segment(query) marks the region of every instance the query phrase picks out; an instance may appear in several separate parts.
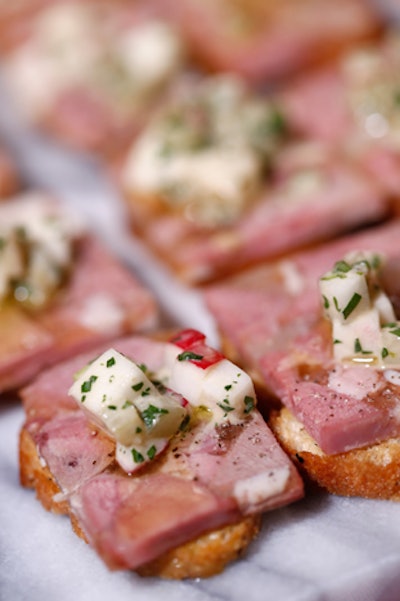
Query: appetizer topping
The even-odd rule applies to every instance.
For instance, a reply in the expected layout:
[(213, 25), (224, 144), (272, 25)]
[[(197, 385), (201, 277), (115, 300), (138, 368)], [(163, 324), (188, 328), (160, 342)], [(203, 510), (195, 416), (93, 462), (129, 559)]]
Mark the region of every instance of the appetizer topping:
[(89, 416), (94, 421), (116, 440), (116, 460), (124, 470), (130, 473), (152, 460), (164, 450), (173, 436), (200, 422), (207, 422), (207, 428), (217, 431), (222, 427), (238, 426), (248, 418), (256, 404), (254, 386), (249, 376), (243, 371), (204, 343), (205, 336), (194, 330), (186, 330), (165, 345), (165, 366), (150, 376), (144, 365), (138, 365), (122, 354), (110, 348), (78, 373), (69, 393)]
[(325, 316), (332, 322), (333, 352), (336, 360), (379, 367), (400, 366), (400, 324), (397, 320), (390, 300), (380, 286), (379, 275), (384, 257), (371, 252), (353, 252), (335, 264), (334, 268), (320, 279), (320, 289)]
[(254, 197), (261, 184), (263, 172), (273, 152), (285, 134), (285, 124), (280, 113), (270, 101), (252, 96), (241, 80), (226, 75), (207, 79), (156, 116), (134, 145), (127, 160), (124, 175), (125, 183), (128, 189), (141, 194), (159, 197), (170, 208), (182, 211), (187, 218), (206, 226), (226, 225), (237, 220)]
[(187, 414), (187, 410), (183, 405), (183, 399), (174, 393), (159, 389), (147, 376), (142, 366), (137, 365), (125, 356), (113, 349), (109, 349), (79, 372), (69, 392), (94, 421), (117, 441), (116, 458), (124, 470), (132, 472), (146, 462), (153, 460), (167, 445), (169, 440), (179, 429)]
[(400, 73), (399, 50), (400, 39), (398, 35), (394, 34), (389, 38), (387, 46), (380, 50), (369, 48), (352, 53), (347, 59), (344, 65), (344, 72), (346, 79), (350, 106), (357, 121), (364, 132), (370, 137), (376, 139), (384, 139), (398, 148), (400, 143)]
[(177, 33), (170, 24), (159, 21), (152, 21), (142, 24), (138, 29), (127, 29), (116, 41), (116, 53), (128, 71), (138, 92), (142, 91), (144, 95), (158, 87), (169, 79), (178, 69), (182, 62), (183, 50), (182, 45)]
[(80, 226), (72, 216), (57, 211), (41, 198), (33, 195), (27, 195), (1, 206), (0, 212), (0, 301), (11, 300), (34, 307), (43, 305), (63, 283), (70, 269), (73, 256), (73, 241), (82, 231)]
[(77, 2), (54, 4), (36, 18), (32, 35), (11, 58), (8, 70), (13, 85), (28, 98), (26, 110), (38, 116), (52, 104), (54, 96), (67, 90), (81, 87), (99, 93), (122, 110), (132, 111), (136, 105), (142, 103), (177, 71), (181, 64), (183, 55), (181, 41), (172, 26), (158, 21), (143, 22), (138, 26), (128, 27), (118, 23), (118, 19), (109, 19), (94, 7)]
[(253, 384), (249, 375), (227, 359), (218, 351), (207, 346), (204, 342), (204, 337), (195, 330), (185, 330), (180, 336), (173, 338), (171, 342), (166, 348), (168, 371), (168, 387), (182, 395), (193, 407), (201, 408), (204, 414), (214, 425), (228, 423), (235, 424), (241, 423), (250, 414), (256, 403), (256, 398)]

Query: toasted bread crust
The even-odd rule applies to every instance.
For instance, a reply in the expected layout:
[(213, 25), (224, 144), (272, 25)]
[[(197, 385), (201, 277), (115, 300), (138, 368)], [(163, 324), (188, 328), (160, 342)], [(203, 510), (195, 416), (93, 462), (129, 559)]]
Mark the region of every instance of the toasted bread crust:
[(326, 455), (287, 408), (271, 413), (269, 424), (275, 435), (284, 449), (298, 465), (299, 469), (313, 481), (333, 494), (344, 496), (356, 496), (375, 499), (400, 500), (400, 438), (394, 438), (371, 446), (334, 455)]
[(19, 446), (20, 481), (23, 486), (35, 489), (37, 498), (42, 504), (46, 510), (59, 514), (69, 514), (69, 507), (67, 502), (61, 498), (61, 492), (50, 471), (40, 460), (33, 438), (27, 430), (23, 428), (20, 433)]
[[(204, 534), (196, 539), (167, 552), (155, 560), (136, 570), (141, 576), (156, 576), (172, 579), (194, 578), (209, 577), (222, 571), (228, 563), (238, 558), (258, 533), (261, 526), (261, 515), (247, 517), (239, 522)], [(87, 543), (86, 537), (77, 517), (72, 511), (67, 501), (63, 498), (59, 487), (47, 466), (41, 462), (34, 440), (30, 433), (23, 427), (20, 434), (19, 445), (20, 475), (20, 481), (23, 486), (35, 489), (37, 497), (46, 510), (56, 513), (69, 515), (74, 532)]]

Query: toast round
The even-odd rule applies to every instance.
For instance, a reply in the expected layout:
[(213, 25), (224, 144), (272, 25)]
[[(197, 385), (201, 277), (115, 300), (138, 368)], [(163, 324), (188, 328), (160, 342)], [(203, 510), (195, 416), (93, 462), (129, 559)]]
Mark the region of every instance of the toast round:
[(270, 416), (269, 425), (282, 446), (295, 462), (299, 468), (309, 479), (333, 494), (344, 496), (353, 496), (400, 501), (400, 438), (394, 438), (366, 447), (334, 455), (328, 455), (322, 451), (318, 444), (306, 431), (304, 427), (293, 415), (288, 409), (284, 408), (278, 411), (273, 411)]
[[(205, 533), (199, 537), (163, 554), (158, 558), (136, 570), (141, 576), (155, 576), (171, 579), (200, 578), (212, 576), (222, 571), (227, 564), (237, 559), (244, 551), (259, 531), (261, 526), (261, 515), (247, 516), (237, 523), (228, 525), (222, 528)], [(46, 510), (56, 513), (69, 515), (74, 532), (86, 542), (88, 542), (77, 517), (71, 510), (69, 503), (63, 496), (59, 487), (48, 467), (40, 460), (34, 440), (28, 430), (23, 427), (20, 433), (19, 444), (20, 481), (23, 486), (34, 489), (38, 499)]]

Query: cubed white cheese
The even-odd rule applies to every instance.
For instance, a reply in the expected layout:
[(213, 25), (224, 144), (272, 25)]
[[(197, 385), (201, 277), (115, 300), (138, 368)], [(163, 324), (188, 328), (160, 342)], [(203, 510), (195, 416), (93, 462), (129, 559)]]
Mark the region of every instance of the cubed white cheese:
[(180, 394), (193, 405), (203, 404), (202, 394), (205, 375), (205, 370), (196, 365), (190, 361), (180, 361), (176, 359), (171, 368), (170, 379), (169, 377), (168, 387)]
[(84, 410), (89, 412), (116, 440), (125, 445), (129, 445), (134, 443), (138, 434), (143, 430), (143, 423), (134, 404), (138, 395), (146, 393), (149, 399), (158, 394), (154, 386), (139, 367), (122, 354), (113, 349), (109, 349), (85, 368), (71, 387), (69, 392), (81, 405)]
[(65, 272), (71, 266), (73, 241), (84, 231), (82, 225), (71, 213), (61, 210), (44, 196), (39, 194), (25, 194), (0, 207), (0, 300), (12, 293), (17, 300), (28, 300), (31, 304), (42, 305), (62, 282)]
[(127, 67), (138, 90), (151, 90), (166, 81), (180, 66), (183, 54), (183, 48), (178, 35), (171, 26), (160, 21), (150, 21), (137, 28), (130, 28), (116, 40), (116, 53)]
[(205, 370), (205, 375), (203, 383), (203, 395), (207, 399), (206, 406), (213, 410), (215, 420), (219, 422), (225, 417), (234, 421), (243, 419), (244, 416), (250, 412), (255, 405), (255, 392), (253, 383), (249, 375), (227, 359), (224, 359)]
[(275, 116), (270, 104), (251, 95), (241, 81), (231, 76), (208, 77), (197, 87), (179, 97), (172, 106), (168, 106), (152, 120), (131, 149), (123, 170), (123, 180), (127, 189), (143, 195), (156, 195), (172, 209), (182, 210), (187, 218), (207, 226), (230, 223), (236, 220), (253, 200), (260, 187), (266, 158), (276, 146), (276, 137), (271, 121)]
[(334, 321), (338, 321), (343, 324), (348, 323), (364, 312), (370, 309), (370, 300), (367, 282), (364, 271), (359, 271), (351, 270), (348, 272), (329, 273), (320, 280), (320, 290), (324, 300), (324, 308), (329, 317)]
[(139, 366), (122, 354), (111, 348), (106, 351), (86, 367), (79, 375), (68, 393), (74, 397), (84, 410), (123, 446), (146, 445), (154, 438), (164, 438), (168, 440), (178, 429), (185, 415), (186, 411), (179, 400), (167, 394), (161, 394)]
[(350, 361), (377, 367), (400, 365), (400, 323), (396, 321), (395, 312), (390, 300), (381, 287), (379, 281), (379, 272), (382, 262), (382, 257), (369, 251), (352, 253), (336, 264), (333, 270), (324, 275), (320, 280), (320, 289), (325, 315), (331, 320), (332, 328), (333, 354), (338, 361)]
[(225, 358), (206, 368), (201, 367), (190, 361), (180, 361), (176, 359), (172, 367), (168, 386), (183, 396), (194, 406), (203, 406), (210, 410), (214, 421), (218, 423), (225, 419), (234, 422), (241, 421), (249, 413), (255, 405), (256, 400), (254, 388), (251, 378), (242, 370)]

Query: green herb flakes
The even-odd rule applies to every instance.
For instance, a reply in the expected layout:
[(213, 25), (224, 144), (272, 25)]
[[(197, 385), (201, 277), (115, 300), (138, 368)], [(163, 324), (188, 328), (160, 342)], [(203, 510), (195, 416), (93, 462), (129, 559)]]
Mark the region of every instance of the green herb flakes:
[(355, 293), (354, 293), (352, 297), (346, 306), (343, 310), (342, 313), (345, 319), (347, 319), (355, 309), (358, 305), (362, 298), (361, 294)]
[(131, 452), (132, 454), (133, 459), (135, 463), (143, 463), (145, 459), (144, 458), (144, 457), (137, 449), (133, 448)]
[(190, 351), (184, 351), (177, 356), (178, 361), (203, 360), (203, 356)]
[(92, 374), (89, 378), (89, 379), (82, 383), (81, 388), (81, 392), (86, 393), (91, 391), (92, 385), (97, 379), (97, 376), (93, 375)]
[(141, 412), (141, 416), (147, 428), (151, 428), (159, 416), (164, 414), (168, 414), (168, 410), (161, 408), (157, 407), (154, 405), (150, 404), (146, 409)]
[(244, 411), (245, 414), (248, 414), (254, 409), (255, 405), (255, 400), (254, 398), (247, 395), (246, 395), (244, 399), (245, 410)]
[(157, 450), (155, 445), (153, 445), (148, 449), (147, 454), (148, 458), (151, 460), (153, 460), (156, 454)]

